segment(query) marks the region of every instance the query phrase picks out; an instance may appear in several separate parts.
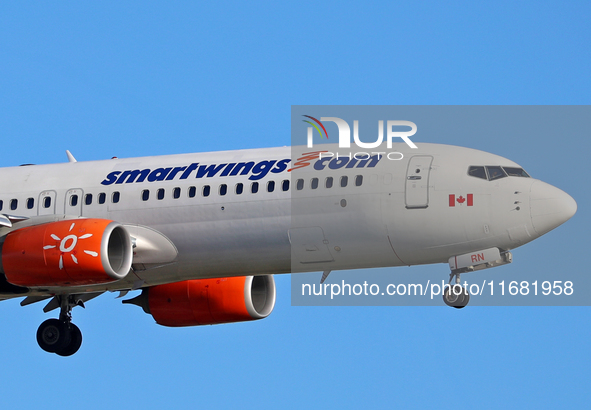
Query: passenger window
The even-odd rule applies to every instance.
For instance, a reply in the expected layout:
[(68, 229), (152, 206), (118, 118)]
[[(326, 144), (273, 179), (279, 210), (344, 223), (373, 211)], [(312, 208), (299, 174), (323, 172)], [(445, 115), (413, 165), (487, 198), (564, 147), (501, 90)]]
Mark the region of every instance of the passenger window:
[(49, 208), (51, 205), (51, 197), (48, 196), (43, 199), (43, 207), (45, 208)]
[(312, 178), (311, 183), (311, 189), (316, 189), (318, 188), (319, 180), (318, 178)]
[(27, 209), (32, 209), (34, 206), (34, 199), (32, 198), (28, 198), (27, 201)]
[(333, 177), (327, 177), (325, 181), (325, 187), (328, 188), (332, 188), (333, 184)]
[(296, 182), (296, 189), (298, 190), (302, 190), (304, 187), (304, 180), (302, 179), (298, 179)]
[(0, 212), (3, 208), (3, 200), (0, 200)]
[(257, 182), (253, 182), (251, 185), (251, 193), (255, 194), (256, 193), (258, 192), (259, 188), (259, 183)]
[(118, 203), (120, 200), (120, 192), (116, 191), (112, 193), (112, 202), (114, 203)]
[(71, 207), (77, 206), (78, 202), (78, 195), (72, 195), (70, 198), (70, 206), (73, 206)]
[(510, 167), (503, 167), (504, 171), (510, 176), (523, 177), (530, 178), (529, 174), (523, 169), (522, 168)]
[(142, 199), (143, 201), (147, 201), (149, 200), (150, 192), (151, 191), (147, 190), (148, 189), (142, 191)]
[(10, 203), (10, 209), (12, 210), (16, 210), (18, 206), (18, 200), (16, 199), (12, 199)]
[(196, 196), (196, 187), (192, 186), (190, 188), (189, 186), (188, 194), (189, 198), (192, 198)]
[(243, 193), (243, 185), (242, 183), (238, 183), (237, 185), (236, 183), (235, 191), (237, 195), (239, 195)]
[(503, 170), (500, 166), (487, 166), (486, 169), (488, 173), (488, 178), (490, 181), (506, 177), (507, 176)]
[(210, 190), (211, 190), (209, 185), (204, 185), (203, 187), (202, 194), (204, 197), (208, 197), (210, 194)]
[(288, 191), (289, 189), (290, 184), (290, 180), (283, 180), (282, 183), (282, 190), (284, 191)]
[[(106, 194), (104, 193), (100, 193), (98, 197), (98, 200), (99, 204), (104, 204), (106, 201)], [(51, 199), (50, 202), (51, 204)]]
[(163, 200), (165, 196), (165, 190), (162, 188), (161, 188), (157, 190), (157, 199), (159, 200)]
[(175, 187), (173, 191), (173, 198), (176, 199), (180, 198), (181, 192), (181, 188), (179, 187)]
[(357, 175), (355, 178), (355, 186), (361, 186), (363, 182), (363, 176), (361, 175)]
[(468, 171), (468, 175), (474, 177), (480, 178), (486, 180), (487, 178), (486, 172), (484, 166), (470, 166)]
[(85, 199), (85, 205), (90, 205), (92, 204), (93, 196), (92, 194), (86, 194)]
[(340, 186), (342, 187), (346, 187), (348, 183), (348, 177), (346, 176), (342, 176), (340, 180)]
[(221, 184), (219, 190), (220, 197), (221, 196), (223, 196), (227, 194), (227, 185), (225, 184)]
[(267, 185), (267, 191), (269, 192), (273, 192), (275, 188), (275, 182), (273, 181), (269, 181)]

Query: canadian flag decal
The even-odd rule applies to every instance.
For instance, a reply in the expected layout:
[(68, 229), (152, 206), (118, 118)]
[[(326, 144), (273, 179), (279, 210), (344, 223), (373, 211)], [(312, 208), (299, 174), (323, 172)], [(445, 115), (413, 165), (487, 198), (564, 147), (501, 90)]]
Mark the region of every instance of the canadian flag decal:
[(450, 194), (449, 197), (449, 206), (451, 207), (455, 207), (456, 203), (460, 205), (473, 206), (473, 194), (468, 194), (464, 197), (463, 195), (458, 196), (457, 198), (455, 194)]

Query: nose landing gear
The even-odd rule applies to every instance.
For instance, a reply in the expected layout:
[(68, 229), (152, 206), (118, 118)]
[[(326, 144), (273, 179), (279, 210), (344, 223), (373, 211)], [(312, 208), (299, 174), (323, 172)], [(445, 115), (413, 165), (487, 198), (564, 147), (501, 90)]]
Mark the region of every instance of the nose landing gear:
[(81, 346), (82, 342), (82, 335), (80, 329), (71, 322), (71, 311), (74, 306), (84, 306), (83, 302), (79, 300), (75, 300), (73, 295), (69, 295), (60, 297), (61, 310), (59, 319), (48, 319), (40, 325), (37, 331), (37, 341), (40, 347), (45, 351), (63, 356), (70, 356), (77, 352)]
[[(449, 285), (443, 293), (443, 300), (446, 305), (459, 309), (464, 308), (468, 304), (470, 299), (470, 295), (469, 291), (465, 288), (461, 286), (460, 274), (452, 272), (450, 275)], [(451, 284), (454, 276), (455, 276), (456, 280), (454, 285)]]
[[(465, 307), (468, 303), (470, 299), (470, 294), (467, 288), (467, 284), (462, 288), (460, 278), (460, 273), (471, 272), (486, 269), (511, 263), (513, 259), (511, 252), (497, 247), (490, 248), (465, 254), (451, 256), (448, 261), (451, 272), (448, 286), (443, 292), (443, 302), (449, 306), (459, 309)], [(456, 280), (454, 285), (451, 284), (455, 275)]]

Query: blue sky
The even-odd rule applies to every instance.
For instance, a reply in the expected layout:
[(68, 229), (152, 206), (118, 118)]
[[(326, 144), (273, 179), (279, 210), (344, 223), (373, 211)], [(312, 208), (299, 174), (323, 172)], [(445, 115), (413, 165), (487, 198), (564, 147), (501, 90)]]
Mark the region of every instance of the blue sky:
[[(589, 5), (578, 2), (504, 2), (361, 2), (107, 2), (7, 3), (0, 5), (0, 129), (4, 166), (66, 161), (66, 148), (81, 160), (290, 145), (290, 107), (296, 104), (590, 104), (591, 76)], [(4, 406), (26, 408), (66, 401), (92, 409), (107, 406), (201, 408), (408, 408), (474, 406), (483, 408), (516, 407), (582, 407), (590, 402), (590, 309), (586, 307), (473, 307), (459, 311), (443, 307), (290, 307), (290, 277), (277, 276), (278, 302), (271, 316), (259, 322), (173, 330), (158, 326), (138, 308), (123, 305), (111, 295), (104, 295), (73, 311), (76, 324), (83, 330), (84, 342), (78, 355), (65, 359), (40, 351), (34, 337), (38, 325), (48, 317), (38, 305), (21, 308), (15, 300), (0, 303), (3, 330), (0, 342), (4, 369), (0, 378), (0, 395)], [(541, 141), (534, 135), (500, 136), (498, 141), (470, 140), (438, 141), (482, 149), (508, 157), (523, 165), (531, 174), (569, 192), (579, 203), (578, 215), (557, 230), (514, 252), (514, 264), (501, 268), (513, 273), (555, 270), (557, 278), (587, 269), (590, 194), (586, 168), (590, 146), (587, 129), (576, 135), (561, 135)], [(394, 278), (398, 270), (447, 274), (446, 265), (388, 270)]]

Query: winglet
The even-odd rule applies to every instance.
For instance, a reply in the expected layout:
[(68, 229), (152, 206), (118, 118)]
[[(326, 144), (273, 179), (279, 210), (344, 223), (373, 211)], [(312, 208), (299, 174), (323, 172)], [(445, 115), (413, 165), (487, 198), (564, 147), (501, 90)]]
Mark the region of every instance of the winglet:
[(66, 150), (66, 152), (69, 162), (73, 163), (77, 162), (77, 161), (74, 156), (73, 156), (69, 150)]

